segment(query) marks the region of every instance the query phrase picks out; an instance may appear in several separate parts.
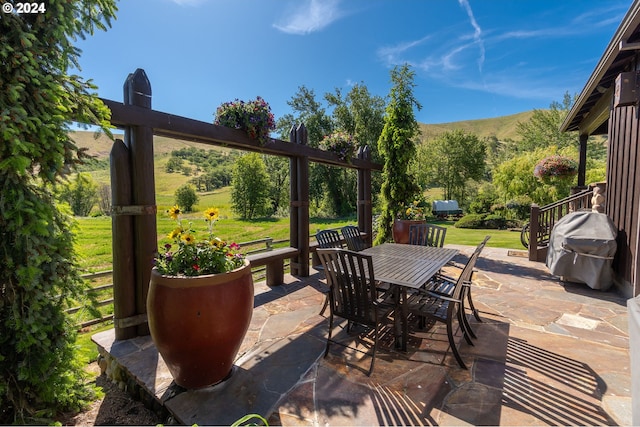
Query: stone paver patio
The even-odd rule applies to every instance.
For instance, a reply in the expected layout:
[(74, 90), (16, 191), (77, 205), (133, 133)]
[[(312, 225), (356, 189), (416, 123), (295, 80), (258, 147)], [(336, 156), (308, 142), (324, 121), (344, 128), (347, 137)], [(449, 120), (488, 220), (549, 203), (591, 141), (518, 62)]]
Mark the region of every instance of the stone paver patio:
[[(176, 386), (148, 336), (116, 342), (112, 329), (93, 336), (102, 354), (110, 361), (107, 373), (118, 380), (133, 385), (168, 410), (178, 424), (227, 425), (248, 413), (258, 413), (268, 418), (270, 425), (300, 426), (337, 425), (631, 425), (631, 389), (626, 300), (615, 293), (592, 290), (587, 285), (564, 283), (551, 276), (544, 264), (529, 262), (520, 252), (487, 247), (478, 262), (472, 294), (484, 322), (471, 321), (478, 338), (473, 347), (463, 343), (460, 353), (470, 369), (461, 369), (451, 354), (443, 327), (413, 333), (406, 353), (394, 351), (391, 333), (382, 338), (373, 375), (366, 377), (371, 356), (333, 344), (328, 357), (323, 359), (328, 323), (326, 317), (318, 315), (324, 299), (321, 272), (304, 279), (287, 276), (287, 284), (273, 289), (257, 282), (254, 315), (231, 378), (218, 386), (188, 392)], [(357, 342), (360, 350), (368, 351), (370, 340), (356, 328), (348, 335), (342, 322), (334, 332), (347, 342)], [(455, 246), (461, 250), (460, 261), (473, 251), (473, 247)]]

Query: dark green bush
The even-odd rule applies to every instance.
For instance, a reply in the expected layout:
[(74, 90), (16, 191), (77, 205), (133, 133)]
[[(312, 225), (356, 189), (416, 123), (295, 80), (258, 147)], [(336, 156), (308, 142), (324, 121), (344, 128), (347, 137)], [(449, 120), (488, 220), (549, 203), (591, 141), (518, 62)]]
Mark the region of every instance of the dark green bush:
[(520, 220), (528, 219), (530, 215), (530, 210), (532, 202), (531, 198), (527, 196), (518, 196), (506, 203), (506, 207), (512, 214), (516, 219), (522, 219)]
[(500, 215), (494, 214), (489, 214), (484, 219), (484, 224), (483, 228), (492, 229), (505, 229), (507, 222), (505, 218)]
[(466, 228), (479, 229), (484, 228), (484, 219), (486, 216), (486, 214), (467, 214), (455, 223), (455, 228)]

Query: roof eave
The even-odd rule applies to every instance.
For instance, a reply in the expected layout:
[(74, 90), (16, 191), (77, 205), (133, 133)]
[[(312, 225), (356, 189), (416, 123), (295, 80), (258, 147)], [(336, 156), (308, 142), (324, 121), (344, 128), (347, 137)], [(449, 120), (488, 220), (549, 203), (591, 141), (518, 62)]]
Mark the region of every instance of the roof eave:
[(640, 24), (640, 0), (634, 0), (630, 8), (621, 23), (601, 58), (587, 82), (562, 124), (560, 128), (562, 132), (578, 130), (579, 124), (570, 128), (572, 123), (582, 108), (587, 99), (593, 94), (606, 72), (616, 59), (620, 52), (620, 43), (627, 40)]

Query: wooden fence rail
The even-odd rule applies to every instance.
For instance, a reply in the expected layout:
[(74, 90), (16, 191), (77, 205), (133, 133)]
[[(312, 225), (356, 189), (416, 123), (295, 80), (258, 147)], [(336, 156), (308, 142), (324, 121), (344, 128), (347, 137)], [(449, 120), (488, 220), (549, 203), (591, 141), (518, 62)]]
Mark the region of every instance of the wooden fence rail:
[[(289, 243), (289, 239), (285, 239), (275, 240), (269, 236), (261, 239), (238, 243), (241, 248), (252, 247), (259, 245), (264, 245), (264, 247), (260, 247), (245, 251), (247, 255), (266, 252), (273, 250), (276, 246)], [(96, 318), (90, 319), (77, 324), (78, 330), (99, 324), (113, 321), (113, 315), (111, 314)], [(93, 280), (111, 276), (113, 274), (113, 270), (100, 271), (100, 272), (84, 274), (82, 278), (86, 280)], [(252, 272), (256, 281), (265, 279), (265, 266), (252, 268)], [(95, 293), (108, 290), (113, 288), (113, 283), (108, 283), (91, 288), (89, 292)], [(114, 300), (113, 297), (97, 301), (96, 306), (101, 307), (113, 304)], [(69, 314), (74, 314), (86, 308), (85, 306), (77, 306), (65, 310)], [(285, 262), (285, 268), (289, 268), (289, 263)], [(315, 237), (315, 234), (308, 236)]]

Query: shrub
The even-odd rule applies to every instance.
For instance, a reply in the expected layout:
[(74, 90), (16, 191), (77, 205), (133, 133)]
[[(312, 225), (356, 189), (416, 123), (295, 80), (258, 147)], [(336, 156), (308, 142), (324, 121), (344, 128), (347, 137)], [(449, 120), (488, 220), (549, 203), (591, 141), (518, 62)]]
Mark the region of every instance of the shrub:
[(59, 196), (61, 200), (67, 202), (70, 206), (75, 216), (88, 216), (98, 200), (98, 188), (90, 174), (86, 173), (78, 173), (73, 181), (67, 183), (66, 187), (63, 187)]
[(505, 229), (507, 224), (506, 220), (503, 216), (495, 214), (490, 214), (485, 217), (483, 221), (484, 225), (483, 228), (492, 229)]
[(484, 219), (486, 216), (486, 214), (467, 214), (455, 223), (455, 228), (466, 228), (479, 229), (484, 228)]
[(198, 197), (195, 190), (192, 185), (188, 184), (184, 184), (175, 191), (175, 197), (176, 205), (182, 206), (185, 212), (190, 212), (195, 204), (198, 202)]
[(513, 213), (513, 216), (518, 219), (524, 220), (530, 217), (530, 210), (532, 202), (531, 198), (527, 196), (518, 196), (506, 203), (506, 208)]

